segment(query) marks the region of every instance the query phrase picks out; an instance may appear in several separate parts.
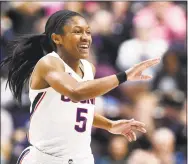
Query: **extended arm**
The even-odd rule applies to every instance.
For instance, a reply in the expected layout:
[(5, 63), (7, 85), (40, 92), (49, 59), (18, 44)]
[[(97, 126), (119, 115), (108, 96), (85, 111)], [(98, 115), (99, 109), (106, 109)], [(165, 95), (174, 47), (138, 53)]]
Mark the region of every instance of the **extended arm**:
[(100, 95), (102, 95), (108, 92), (118, 86), (119, 83), (117, 78), (116, 75), (113, 75), (102, 78), (97, 79), (83, 82), (78, 82), (66, 72), (62, 63), (60, 60), (50, 56), (49, 56), (45, 58), (44, 58), (39, 62), (37, 68), (36, 66), (37, 71), (40, 76), (41, 79), (45, 81), (54, 89), (61, 94), (66, 96), (70, 98), (72, 100), (76, 102), (83, 100), (94, 98)]
[[(37, 69), (38, 73), (43, 80), (44, 80), (53, 88), (59, 93), (68, 97), (74, 101), (78, 102), (79, 101), (97, 97), (106, 93), (113, 89), (119, 85), (119, 82), (116, 76), (117, 75), (113, 75), (89, 81), (83, 82), (78, 82), (72, 77), (67, 73), (65, 71), (61, 61), (60, 60), (53, 57), (48, 56), (48, 57), (42, 59), (39, 63), (36, 69)], [(159, 59), (155, 59), (153, 60), (149, 60), (141, 63), (126, 71), (128, 80), (138, 80), (149, 79), (150, 77), (146, 75), (141, 75), (142, 71), (149, 67), (150, 67), (159, 63)]]

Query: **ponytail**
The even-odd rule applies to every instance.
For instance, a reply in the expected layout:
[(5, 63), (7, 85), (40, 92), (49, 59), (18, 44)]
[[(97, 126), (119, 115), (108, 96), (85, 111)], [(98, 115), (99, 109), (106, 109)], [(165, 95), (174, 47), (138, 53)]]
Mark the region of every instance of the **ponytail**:
[(1, 62), (0, 67), (0, 68), (4, 66), (8, 66), (8, 79), (7, 83), (12, 91), (15, 98), (20, 102), (21, 102), (21, 98), (22, 90), (24, 86), (28, 80), (34, 68), (34, 67), (39, 60), (39, 59), (43, 57), (45, 53), (49, 53), (53, 51), (56, 51), (56, 46), (51, 39), (52, 32), (53, 33), (60, 34), (64, 34), (63, 28), (67, 21), (68, 20), (74, 16), (78, 16), (82, 17), (80, 14), (69, 10), (61, 10), (51, 15), (46, 24), (45, 29), (45, 33), (40, 35), (33, 35), (21, 37), (20, 39), (12, 42), (13, 49), (11, 51), (11, 55), (7, 57), (4, 61)]
[(40, 34), (42, 35), (29, 35), (21, 37), (17, 40), (10, 42), (11, 49), (10, 53), (11, 53), (8, 57), (1, 62), (0, 67), (7, 66), (8, 70), (9, 70), (7, 84), (9, 85), (10, 89), (13, 93), (14, 97), (20, 102), (21, 102), (21, 97), (23, 88), (26, 83), (27, 83), (30, 76), (37, 62), (43, 57), (45, 53), (49, 53), (53, 51), (53, 49), (49, 39), (48, 38), (45, 34)]

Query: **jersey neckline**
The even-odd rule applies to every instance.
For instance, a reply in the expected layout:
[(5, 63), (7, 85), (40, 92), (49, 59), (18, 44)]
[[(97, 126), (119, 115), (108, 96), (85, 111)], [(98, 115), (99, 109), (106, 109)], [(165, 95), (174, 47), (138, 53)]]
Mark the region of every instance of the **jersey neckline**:
[[(83, 73), (83, 77), (80, 77), (68, 64), (62, 59), (60, 57), (57, 53), (53, 51), (52, 53), (56, 55), (54, 56), (57, 56), (60, 60), (64, 61), (63, 62), (72, 72), (73, 74), (74, 72), (75, 76), (77, 76), (79, 79), (84, 80), (86, 75), (85, 71), (85, 67), (84, 62), (81, 58), (80, 61), (83, 67), (83, 70), (81, 70)], [(81, 69), (81, 68), (80, 67), (80, 69)]]

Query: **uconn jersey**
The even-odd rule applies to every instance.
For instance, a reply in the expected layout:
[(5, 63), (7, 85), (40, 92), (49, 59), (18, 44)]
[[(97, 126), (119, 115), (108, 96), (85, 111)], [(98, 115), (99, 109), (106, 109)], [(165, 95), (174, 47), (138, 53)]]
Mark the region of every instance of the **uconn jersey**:
[[(81, 101), (77, 103), (72, 102), (69, 98), (56, 92), (53, 88), (49, 87), (49, 88), (37, 90), (34, 90), (30, 88), (29, 93), (30, 100), (32, 104), (30, 110), (31, 115), (29, 132), (28, 133), (28, 138), (31, 144), (40, 151), (49, 155), (60, 158), (68, 162), (73, 161), (73, 164), (76, 159), (85, 159), (92, 156), (90, 145), (91, 139), (91, 130), (93, 121), (94, 113), (95, 100), (93, 99)], [(47, 55), (52, 56), (59, 58), (65, 66), (65, 72), (69, 73), (69, 74), (79, 82), (90, 80), (93, 80), (93, 73), (91, 64), (85, 60), (81, 60), (83, 67), (84, 74), (83, 78), (79, 77), (55, 52), (53, 52)]]

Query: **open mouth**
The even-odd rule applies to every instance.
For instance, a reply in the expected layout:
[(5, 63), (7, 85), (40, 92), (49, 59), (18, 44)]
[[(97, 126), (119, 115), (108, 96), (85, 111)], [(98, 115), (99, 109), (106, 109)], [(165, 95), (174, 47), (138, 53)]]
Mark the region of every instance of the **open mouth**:
[(89, 49), (89, 45), (87, 44), (81, 44), (83, 45), (79, 45), (78, 47), (80, 51), (84, 52), (88, 52)]

